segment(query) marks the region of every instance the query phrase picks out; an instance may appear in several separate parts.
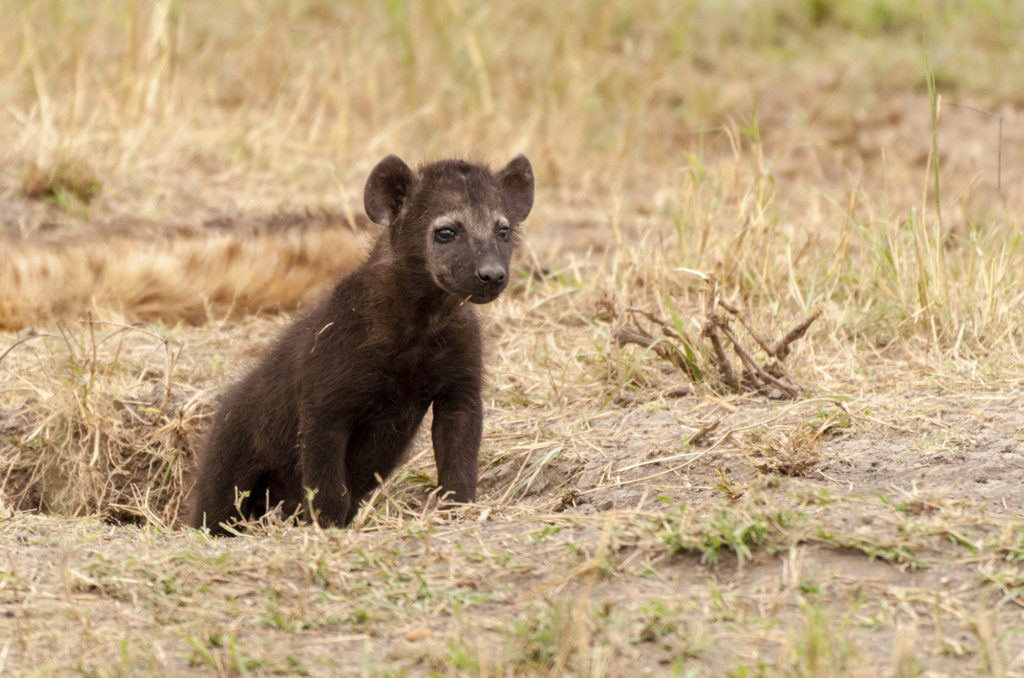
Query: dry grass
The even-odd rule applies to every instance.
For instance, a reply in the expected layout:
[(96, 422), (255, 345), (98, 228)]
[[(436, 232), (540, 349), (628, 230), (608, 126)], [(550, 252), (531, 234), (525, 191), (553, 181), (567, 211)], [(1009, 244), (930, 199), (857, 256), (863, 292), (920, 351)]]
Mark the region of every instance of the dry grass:
[(2, 473), (7, 498), (13, 509), (38, 510), (64, 515), (100, 514), (119, 521), (165, 525), (174, 523), (185, 498), (185, 469), (190, 468), (196, 423), (209, 409), (202, 393), (175, 377), (183, 343), (143, 327), (92, 321), (83, 327), (59, 326), (57, 335), (28, 335), (2, 355), (12, 363), (19, 357), (15, 382), (6, 384), (8, 398), (15, 397), (16, 406), (2, 410), (8, 432), (16, 434), (3, 444)]
[[(1022, 623), (1024, 381), (1021, 98), (1014, 81), (1024, 12), (1008, 1), (967, 8), (948, 3), (846, 2), (636, 3), (290, 3), (106, 2), (96, 7), (39, 0), (15, 3), (1, 34), (0, 85), (6, 104), (0, 127), (0, 502), (0, 673), (120, 675), (729, 675), (733, 676), (1018, 675), (1024, 673)], [(535, 162), (539, 191), (512, 289), (481, 311), (487, 335), (489, 376), (479, 504), (450, 513), (436, 511), (428, 436), (417, 439), (408, 464), (381, 486), (346, 532), (267, 521), (243, 537), (221, 541), (178, 527), (196, 449), (217, 399), (300, 306), (356, 261), (368, 231), (354, 216), (367, 169), (387, 151), (417, 161), (449, 153), (500, 161), (522, 149)], [(752, 334), (735, 333), (750, 355), (821, 310), (784, 360), (785, 375), (801, 392), (786, 402), (723, 386), (721, 366), (700, 339), (708, 320), (704, 282), (681, 268), (714, 278), (722, 308), (740, 308)], [(663, 342), (621, 343), (625, 320)]]
[[(835, 321), (853, 335), (926, 336), (941, 345), (991, 343), (1017, 331), (1021, 304), (1019, 203), (1021, 133), (1012, 116), (1016, 93), (999, 74), (1013, 58), (992, 46), (1024, 23), (1018, 12), (998, 2), (960, 22), (955, 11), (929, 7), (910, 11), (899, 3), (756, 3), (736, 13), (669, 2), (595, 8), (585, 1), (549, 7), (468, 7), (448, 2), (337, 7), (312, 1), (281, 5), (258, 3), (223, 14), (199, 4), (110, 2), (97, 12), (45, 2), (15, 4), (18, 19), (0, 27), (0, 39), (20, 49), (7, 52), (2, 86), (10, 93), (9, 122), (0, 129), (0, 189), (10, 199), (44, 176), (68, 175), (62, 168), (86, 166), (100, 188), (87, 207), (91, 219), (130, 217), (195, 223), (239, 209), (270, 212), (286, 205), (317, 206), (328, 200), (346, 214), (356, 205), (367, 169), (386, 152), (404, 149), (412, 161), (448, 154), (501, 158), (529, 148), (542, 187), (535, 222), (558, 228), (567, 214), (609, 216), (626, 236), (636, 233), (636, 216), (675, 224), (666, 259), (717, 275), (727, 294), (807, 310), (819, 299), (838, 305)], [(16, 211), (6, 217), (8, 230), (32, 233), (47, 225), (66, 226), (67, 212)], [(6, 326), (36, 322), (17, 308)], [(219, 279), (197, 281), (194, 288), (218, 293)], [(934, 117), (925, 82), (937, 82)], [(128, 277), (114, 293), (127, 296), (136, 279)], [(920, 32), (930, 35), (931, 59), (926, 61)], [(195, 298), (170, 285), (167, 298)]]
[(272, 313), (291, 310), (320, 296), (333, 278), (352, 270), (362, 258), (368, 241), (367, 232), (355, 232), (345, 219), (327, 214), (273, 216), (267, 223), (285, 222), (285, 228), (246, 228), (245, 219), (222, 219), (204, 233), (146, 233), (145, 223), (134, 229), (142, 233), (118, 233), (111, 228), (91, 239), (80, 238), (67, 243), (8, 242), (9, 264), (0, 273), (0, 288), (14, 292), (0, 299), (0, 328), (15, 329), (70, 318), (81, 318), (84, 313), (148, 322), (199, 324), (240, 318), (261, 312)]

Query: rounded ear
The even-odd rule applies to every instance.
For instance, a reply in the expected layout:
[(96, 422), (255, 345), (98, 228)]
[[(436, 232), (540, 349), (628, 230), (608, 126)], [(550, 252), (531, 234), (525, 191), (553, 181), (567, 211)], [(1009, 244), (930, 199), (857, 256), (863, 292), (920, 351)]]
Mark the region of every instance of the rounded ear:
[(387, 227), (394, 223), (400, 212), (405, 201), (416, 181), (416, 176), (406, 163), (397, 156), (392, 154), (380, 161), (371, 172), (367, 180), (364, 191), (364, 206), (367, 216), (374, 222)]
[(534, 176), (531, 164), (525, 155), (519, 154), (497, 173), (497, 179), (507, 213), (507, 217), (514, 222), (520, 222), (528, 216), (532, 208), (534, 197)]

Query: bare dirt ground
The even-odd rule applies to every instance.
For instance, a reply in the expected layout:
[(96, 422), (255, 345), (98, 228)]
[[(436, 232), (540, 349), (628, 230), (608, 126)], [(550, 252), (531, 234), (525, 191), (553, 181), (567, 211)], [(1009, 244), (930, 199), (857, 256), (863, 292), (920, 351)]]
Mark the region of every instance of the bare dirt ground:
[[(229, 540), (213, 540), (176, 530), (112, 526), (93, 519), (64, 520), (18, 512), (5, 519), (4, 623), (11, 631), (2, 656), (15, 671), (295, 673), (477, 672), (482, 665), (529, 673), (544, 667), (617, 674), (677, 672), (695, 666), (711, 676), (744, 666), (870, 675), (909, 667), (929, 675), (1017, 672), (1021, 658), (1019, 558), (1023, 548), (1019, 510), (1024, 423), (1018, 394), (956, 398), (909, 396), (910, 418), (864, 398), (846, 402), (851, 411), (871, 409), (822, 442), (819, 461), (801, 479), (766, 475), (756, 469), (777, 449), (744, 444), (744, 431), (776, 431), (813, 420), (828, 401), (780, 407), (752, 399), (731, 399), (729, 408), (696, 397), (657, 403), (652, 411), (612, 407), (595, 414), (523, 413), (519, 427), (488, 427), (480, 504), (453, 520), (425, 509), (426, 489), (413, 474), (393, 483), (355, 530), (321, 532), (304, 526)], [(723, 436), (687, 452), (680, 435), (707, 417), (723, 417)], [(419, 446), (410, 474), (432, 472), (424, 446)]]
[[(968, 11), (946, 2), (915, 10), (893, 2), (748, 3), (738, 15), (709, 2), (619, 5), (522, 3), (520, 10), (455, 3), (309, 3), (212, 8), (196, 2), (113, 5), (106, 21), (60, 4), (24, 3), (0, 38), (19, 47), (0, 77), (12, 100), (0, 131), (0, 675), (470, 675), (899, 676), (1024, 675), (1024, 251), (1024, 100), (1008, 74), (1019, 71), (1021, 11), (1006, 3)], [(196, 454), (220, 393), (249, 366), (295, 312), (356, 263), (376, 229), (362, 217), (358, 195), (367, 170), (383, 153), (482, 155), (495, 164), (525, 149), (537, 168), (538, 194), (508, 292), (481, 311), (489, 362), (478, 504), (437, 511), (428, 417), (405, 466), (384, 484), (346, 531), (268, 521), (222, 540), (180, 526)], [(739, 340), (762, 367), (768, 362), (739, 317), (770, 343), (811, 312), (820, 314), (781, 365), (798, 390), (728, 388), (706, 332), (709, 282), (713, 275)], [(624, 327), (649, 333), (650, 345), (619, 342)]]

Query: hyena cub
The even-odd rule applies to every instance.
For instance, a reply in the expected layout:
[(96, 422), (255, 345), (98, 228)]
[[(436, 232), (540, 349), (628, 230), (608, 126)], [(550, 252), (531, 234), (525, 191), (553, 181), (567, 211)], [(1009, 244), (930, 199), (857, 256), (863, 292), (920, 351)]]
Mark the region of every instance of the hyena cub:
[(242, 516), (252, 519), (281, 504), (285, 514), (308, 511), (307, 490), (313, 490), (312, 510), (321, 525), (345, 526), (353, 519), (361, 499), (395, 468), (429, 407), (433, 408), (432, 440), (441, 490), (457, 503), (474, 501), (477, 482), (477, 461), (482, 429), (482, 355), (479, 325), (469, 302), (481, 304), (494, 300), (508, 284), (510, 259), (520, 222), (531, 212), (535, 179), (528, 159), (521, 154), (498, 171), (455, 159), (426, 164), (414, 172), (398, 157), (390, 154), (374, 167), (365, 185), (364, 204), (368, 217), (385, 228), (365, 262), (336, 285), (330, 295), (287, 328), (258, 365), (224, 395), (199, 463), (190, 524), (224, 534), (222, 524), (237, 516), (236, 492), (248, 493), (241, 505)]

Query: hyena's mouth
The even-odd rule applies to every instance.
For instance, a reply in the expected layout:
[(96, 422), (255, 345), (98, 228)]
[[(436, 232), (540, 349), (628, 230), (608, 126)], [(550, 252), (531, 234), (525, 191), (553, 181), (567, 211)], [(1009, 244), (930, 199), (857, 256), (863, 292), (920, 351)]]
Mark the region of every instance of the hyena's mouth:
[(483, 304), (494, 301), (504, 290), (507, 286), (507, 279), (500, 284), (487, 284), (480, 282), (469, 285), (458, 284), (449, 276), (432, 272), (435, 284), (441, 289), (459, 300), (460, 304), (468, 303)]
[(478, 304), (484, 304), (495, 300), (505, 288), (504, 283), (499, 287), (489, 287), (484, 291), (471, 294), (468, 300), (473, 303)]

